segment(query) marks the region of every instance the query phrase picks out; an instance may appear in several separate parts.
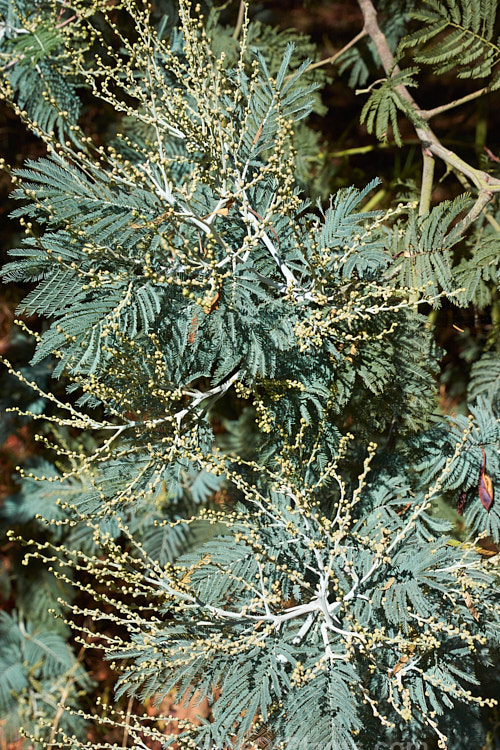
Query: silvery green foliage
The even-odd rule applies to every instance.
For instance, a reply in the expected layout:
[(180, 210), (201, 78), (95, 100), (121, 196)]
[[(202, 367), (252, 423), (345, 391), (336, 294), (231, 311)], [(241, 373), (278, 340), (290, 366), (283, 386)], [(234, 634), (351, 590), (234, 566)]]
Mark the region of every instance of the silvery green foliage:
[[(52, 723), (60, 700), (67, 700), (75, 706), (79, 703), (78, 694), (82, 689), (90, 690), (92, 683), (66, 643), (66, 635), (55, 631), (52, 623), (27, 624), (17, 612), (0, 611), (0, 712), (2, 716), (2, 739), (7, 742), (17, 737), (19, 723), (23, 724), (26, 732), (32, 736), (35, 742), (44, 735), (44, 722)], [(80, 717), (60, 711), (60, 729), (64, 732), (84, 736), (84, 722)]]
[[(28, 559), (46, 560), (62, 584), (89, 592), (82, 570), (95, 580), (93, 621), (101, 627), (106, 654), (119, 672), (116, 696), (161, 697), (170, 691), (211, 700), (211, 718), (193, 726), (177, 722), (187, 748), (254, 747), (263, 732), (269, 748), (360, 749), (381, 737), (435, 735), (443, 748), (474, 730), (477, 710), (492, 703), (480, 697), (475, 671), (499, 640), (497, 579), (477, 550), (477, 535), (499, 536), (500, 520), (495, 502), (489, 514), (474, 494), (481, 471), (499, 483), (499, 422), (488, 398), (493, 387), (476, 377), (471, 418), (436, 419), (437, 352), (418, 304), (457, 296), (451, 252), (458, 239), (451, 228), (466, 200), (440, 206), (424, 217), (416, 217), (410, 204), (384, 212), (362, 211), (372, 185), (340, 190), (325, 207), (304, 201), (295, 180), (299, 140), (294, 131), (318, 98), (314, 74), (289, 39), (279, 52), (251, 46), (253, 26), (244, 23), (239, 41), (208, 23), (186, 1), (179, 2), (179, 26), (154, 30), (147, 12), (127, 1), (122, 4), (133, 20), (134, 34), (106, 47), (101, 62), (86, 68), (78, 56), (74, 72), (89, 89), (124, 115), (123, 129), (110, 146), (95, 147), (64, 114), (78, 147), (44, 132), (49, 154), (16, 171), (17, 216), (32, 223), (5, 270), (5, 279), (36, 282), (19, 310), (46, 316), (48, 324), (37, 345), (33, 364), (55, 355), (54, 376), (67, 378), (79, 399), (68, 404), (47, 393), (46, 419), (54, 429), (57, 464), (26, 471), (22, 494), (6, 504), (5, 517), (13, 523), (49, 522), (45, 540), (31, 540)], [(457, 492), (471, 493), (466, 515), (471, 538), (455, 544), (447, 524), (431, 514), (433, 501)], [(74, 13), (88, 25), (90, 42), (102, 41), (105, 20), (116, 34), (115, 21), (99, 6), (75, 2)], [(151, 738), (167, 749), (174, 738), (138, 716), (126, 726), (138, 748)], [(232, 409), (242, 414), (220, 439), (212, 429)], [(84, 450), (65, 438), (68, 427), (94, 436)], [(75, 617), (89, 611), (64, 596)], [(75, 746), (59, 726), (58, 747)], [(120, 626), (119, 635), (107, 633), (110, 621)], [(227, 506), (212, 501), (226, 492)]]
[[(77, 92), (77, 81), (65, 61), (64, 40), (64, 27), (71, 15), (63, 4), (34, 2), (30, 0), (0, 0), (0, 62), (4, 83), (8, 85), (8, 95), (13, 97), (18, 108), (47, 132), (56, 131), (60, 140), (72, 135), (67, 125), (68, 121), (75, 122), (80, 112), (80, 102)], [(62, 112), (68, 113), (63, 117)]]

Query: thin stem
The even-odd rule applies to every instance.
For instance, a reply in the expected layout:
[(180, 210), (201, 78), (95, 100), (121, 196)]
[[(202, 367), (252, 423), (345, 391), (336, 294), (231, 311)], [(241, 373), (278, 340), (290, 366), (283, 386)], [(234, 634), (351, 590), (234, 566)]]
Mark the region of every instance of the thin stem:
[(376, 208), (382, 201), (385, 197), (387, 193), (387, 188), (383, 188), (385, 187), (379, 189), (361, 209), (362, 212), (367, 212), (372, 210)]
[(244, 23), (246, 6), (245, 0), (240, 0), (240, 4), (239, 8), (237, 21), (232, 36), (233, 39), (237, 40), (239, 36)]
[(149, 422), (147, 426), (151, 426), (161, 422), (171, 420), (176, 422), (179, 428), (183, 418), (203, 402), (210, 398), (210, 405), (221, 398), (230, 388), (233, 384), (242, 375), (242, 370), (240, 369), (224, 382), (207, 391), (201, 392), (194, 398), (192, 403), (187, 407), (176, 413), (171, 417), (167, 417)]
[(76, 660), (69, 672), (67, 681), (61, 695), (57, 711), (54, 718), (54, 722), (52, 726), (50, 738), (47, 746), (50, 747), (54, 744), (59, 723), (65, 709), (65, 703), (68, 697), (70, 689), (75, 680), (75, 674), (81, 663), (85, 649), (85, 647), (82, 647), (79, 652)]
[(75, 14), (74, 15), (62, 22), (57, 24), (55, 27), (56, 29), (60, 29), (75, 20), (78, 16), (79, 15)]
[[(414, 125), (417, 136), (428, 153), (438, 157), (453, 169), (465, 175), (478, 189), (478, 199), (467, 216), (455, 229), (463, 233), (468, 226), (475, 220), (496, 192), (500, 192), (500, 180), (491, 176), (487, 173), (470, 165), (449, 149), (445, 148), (428, 125)], [(377, 13), (372, 0), (358, 0), (358, 4), (362, 12), (364, 20), (364, 28), (374, 44), (378, 53), (386, 74), (392, 76), (400, 72), (399, 66), (395, 64), (394, 58), (386, 39), (377, 22)], [(424, 111), (420, 108), (406, 86), (400, 84), (394, 88), (421, 119)]]
[(485, 217), (486, 219), (495, 230), (496, 231), (500, 233), (500, 225), (496, 220), (489, 212), (485, 212)]
[(492, 193), (485, 189), (480, 192), (477, 199), (468, 214), (459, 222), (454, 227), (450, 234), (450, 239), (459, 237), (481, 214), (486, 206), (492, 199)]
[(240, 213), (245, 221), (253, 226), (253, 227), (262, 240), (286, 281), (288, 286), (300, 287), (293, 273), (282, 260), (273, 242), (265, 231), (263, 231), (257, 218), (247, 204), (246, 194), (243, 194), (244, 202), (240, 209)]
[(127, 707), (125, 722), (122, 744), (122, 749), (127, 747), (128, 738), (130, 729), (130, 721), (132, 709), (134, 698), (130, 697), (128, 702)]
[(360, 40), (368, 35), (368, 32), (364, 28), (354, 37), (341, 49), (335, 53), (331, 56), (311, 64), (307, 67), (305, 72), (308, 72), (322, 66), (330, 64), (334, 64), (344, 53), (356, 44)]
[[(340, 157), (369, 153), (378, 150), (390, 149), (395, 148), (399, 148), (398, 144), (394, 141), (386, 141), (358, 147), (354, 147), (337, 151), (328, 152), (328, 156), (332, 158), (342, 158)], [(474, 144), (454, 139), (445, 138), (441, 140), (442, 145), (459, 146), (465, 149), (470, 149), (475, 148)], [(406, 138), (402, 140), (402, 145), (421, 145), (422, 142), (420, 138)], [(491, 151), (490, 156), (491, 159)]]
[(450, 110), (475, 99), (490, 91), (489, 87), (485, 86), (485, 87), (450, 102), (428, 110), (420, 110), (419, 114), (426, 121), (437, 115)]
[[(328, 154), (331, 158), (339, 158), (347, 156), (370, 153), (377, 150), (397, 147), (396, 141), (385, 141), (387, 142), (370, 144), (365, 146), (355, 147), (332, 152)], [(420, 140), (417, 137), (412, 139), (405, 139), (402, 141), (403, 145), (416, 145), (420, 144)]]
[(419, 209), (419, 216), (422, 216), (428, 213), (430, 209), (433, 183), (435, 160), (433, 154), (424, 148), (422, 149), (423, 161), (422, 182)]

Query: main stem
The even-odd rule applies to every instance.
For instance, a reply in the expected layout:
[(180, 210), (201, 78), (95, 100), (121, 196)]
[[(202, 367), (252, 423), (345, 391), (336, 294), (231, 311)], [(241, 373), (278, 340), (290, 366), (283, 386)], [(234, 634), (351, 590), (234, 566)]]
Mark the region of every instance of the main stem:
[[(459, 225), (460, 233), (464, 232), (471, 223), (475, 221), (496, 192), (500, 192), (500, 180), (469, 164), (451, 150), (445, 148), (429, 126), (414, 123), (415, 130), (424, 150), (429, 158), (433, 156), (440, 158), (454, 171), (464, 175), (478, 188), (478, 196), (472, 208)], [(363, 16), (364, 24), (363, 28), (374, 44), (378, 53), (386, 74), (392, 76), (401, 71), (395, 61), (384, 34), (378, 25), (377, 12), (371, 0), (357, 0)], [(402, 83), (395, 87), (398, 93), (410, 106), (420, 121), (428, 113), (420, 108), (410, 92)], [(426, 182), (430, 169), (430, 163), (426, 163), (424, 155), (424, 174), (425, 190), (429, 189)], [(423, 192), (421, 198), (421, 210), (427, 199), (427, 195)]]

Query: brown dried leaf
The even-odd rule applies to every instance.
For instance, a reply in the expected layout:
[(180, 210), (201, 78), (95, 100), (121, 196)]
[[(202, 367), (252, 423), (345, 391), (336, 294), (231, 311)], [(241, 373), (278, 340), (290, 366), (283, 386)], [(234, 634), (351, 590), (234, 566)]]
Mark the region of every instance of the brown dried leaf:
[(480, 477), (478, 490), (480, 499), (483, 505), (488, 512), (490, 511), (493, 501), (493, 496), (494, 492), (493, 483), (490, 477), (486, 473), (482, 473)]
[(195, 340), (197, 330), (198, 316), (196, 315), (195, 314), (191, 321), (189, 334), (188, 337), (188, 343), (193, 344)]
[(220, 296), (220, 290), (218, 290), (210, 302), (204, 309), (205, 314), (210, 314), (213, 310), (217, 308), (217, 303)]
[(409, 656), (407, 655), (403, 655), (398, 662), (394, 667), (389, 673), (389, 676), (393, 676), (399, 672), (405, 665), (409, 660)]
[(482, 448), (483, 460), (479, 480), (478, 491), (481, 502), (485, 509), (489, 512), (492, 506), (494, 493), (493, 483), (490, 477), (486, 473), (486, 458), (484, 448)]
[(479, 622), (480, 616), (478, 612), (473, 603), (472, 597), (471, 597), (470, 593), (466, 591), (464, 594), (464, 599), (465, 603), (471, 614), (477, 622), (478, 620)]

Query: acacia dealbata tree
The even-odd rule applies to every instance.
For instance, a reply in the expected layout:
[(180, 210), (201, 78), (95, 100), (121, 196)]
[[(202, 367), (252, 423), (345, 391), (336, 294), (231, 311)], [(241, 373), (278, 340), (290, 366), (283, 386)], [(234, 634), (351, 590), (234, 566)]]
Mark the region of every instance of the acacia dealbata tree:
[[(3, 276), (7, 282), (33, 282), (17, 313), (44, 319), (40, 332), (19, 323), (36, 348), (29, 368), (6, 367), (24, 395), (13, 411), (36, 422), (44, 457), (20, 469), (20, 492), (5, 501), (1, 513), (11, 539), (25, 546), (27, 570), (38, 570), (38, 586), (17, 570), (20, 610), (1, 613), (0, 708), (36, 747), (85, 748), (89, 722), (101, 724), (91, 747), (232, 748), (355, 750), (393, 742), (436, 743), (439, 748), (478, 748), (485, 743), (485, 717), (496, 704), (479, 683), (499, 644), (497, 556), (484, 551), (499, 541), (500, 364), (498, 330), (499, 223), (497, 162), (471, 164), (443, 144), (428, 124), (435, 115), (492, 94), (500, 85), (497, 2), (434, 0), (423, 3), (359, 0), (360, 33), (331, 59), (314, 62), (315, 47), (303, 36), (261, 24), (243, 2), (231, 25), (223, 10), (179, 0), (165, 8), (138, 2), (0, 0), (2, 93), (19, 117), (46, 145), (46, 155), (10, 172), (24, 237), (11, 251)], [(378, 184), (343, 188), (321, 201), (319, 137), (306, 123), (312, 109), (320, 112), (326, 65), (338, 63), (354, 87), (364, 86), (362, 120), (377, 139), (403, 144), (399, 121), (409, 121), (422, 147), (421, 183), (384, 209), (367, 205)], [(435, 343), (433, 326), (441, 306), (474, 307), (491, 315), (487, 339), (471, 368), (467, 405), (454, 416), (440, 411), (438, 372), (442, 353)], [(476, 81), (478, 89), (424, 110), (414, 90), (422, 67)], [(80, 648), (98, 644), (117, 675), (113, 701), (98, 709), (88, 707), (92, 686)], [(158, 703), (173, 690), (181, 701), (210, 706), (200, 719), (170, 718), (166, 726), (139, 709), (144, 700)], [(78, 124), (82, 98), (94, 97), (116, 113), (116, 126), (95, 140)], [(435, 163), (460, 177), (461, 193), (454, 199), (432, 204)]]

